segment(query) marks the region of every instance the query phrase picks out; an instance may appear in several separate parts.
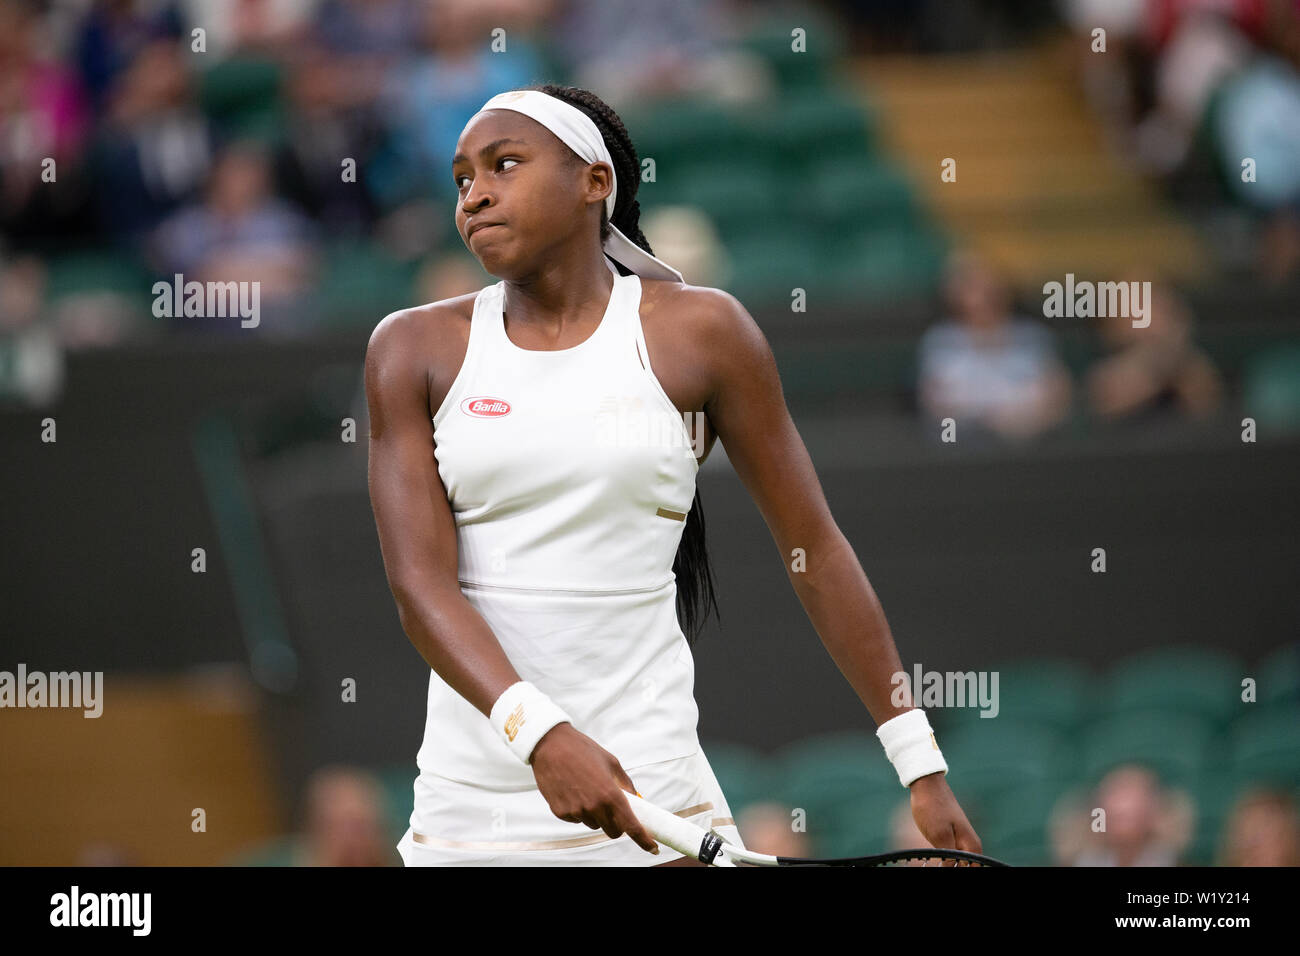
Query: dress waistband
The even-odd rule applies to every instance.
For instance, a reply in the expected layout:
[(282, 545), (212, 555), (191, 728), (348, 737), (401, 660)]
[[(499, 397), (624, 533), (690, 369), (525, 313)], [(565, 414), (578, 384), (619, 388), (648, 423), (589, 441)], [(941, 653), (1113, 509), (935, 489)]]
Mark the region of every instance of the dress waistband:
[(675, 583), (675, 575), (659, 584), (640, 587), (607, 589), (570, 589), (546, 587), (522, 587), (488, 584), (463, 580), (458, 581), (461, 587), (475, 590), (537, 595), (588, 596), (608, 596), (654, 592), (662, 590)]

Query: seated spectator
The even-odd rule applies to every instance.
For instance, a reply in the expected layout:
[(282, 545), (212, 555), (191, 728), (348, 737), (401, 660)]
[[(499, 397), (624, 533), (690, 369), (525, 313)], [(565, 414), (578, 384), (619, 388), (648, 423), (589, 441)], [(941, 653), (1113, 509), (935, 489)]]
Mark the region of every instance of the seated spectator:
[(169, 0), (113, 0), (91, 4), (78, 30), (74, 53), (82, 83), (97, 114), (105, 110), (109, 97), (119, 78), (154, 41), (161, 39), (179, 40), (183, 33), (178, 8)]
[(168, 215), (194, 196), (207, 178), (213, 157), (213, 135), (208, 121), (196, 105), (191, 78), (184, 65), (181, 49), (173, 41), (161, 40), (146, 45), (118, 76), (108, 96), (108, 109), (95, 151), (95, 179), (102, 186), (95, 191), (103, 231), (124, 245), (135, 246)]
[(204, 202), (183, 208), (160, 226), (153, 237), (153, 256), (157, 267), (166, 279), (179, 272), (186, 281), (259, 281), (261, 307), (294, 326), (305, 320), (294, 308), (309, 291), (314, 262), (313, 227), (305, 217), (272, 194), (268, 154), (255, 143), (245, 142), (231, 146), (218, 157)]
[(300, 848), (299, 865), (342, 867), (395, 865), (397, 855), (385, 830), (385, 797), (381, 785), (366, 771), (345, 767), (327, 767), (319, 770), (309, 779), (306, 795), (306, 820)]
[[(85, 191), (77, 173), (90, 121), (76, 75), (62, 63), (46, 59), (40, 52), (47, 44), (48, 24), (39, 16), (40, 5), (31, 0), (12, 0), (0, 4), (0, 231), (17, 247), (28, 249), (57, 244), (75, 237), (83, 224), (78, 220), (87, 205)], [(58, 188), (42, 180), (45, 161), (54, 159)]]
[(600, 91), (603, 99), (617, 110), (649, 100), (682, 97), (737, 102), (759, 99), (774, 92), (775, 81), (763, 60), (733, 44), (734, 11), (718, 0), (678, 0), (670, 4), (648, 4), (633, 0), (566, 0), (552, 32), (576, 86)]
[(801, 857), (811, 857), (811, 846), (806, 833), (793, 828), (792, 808), (771, 801), (749, 805), (736, 816), (736, 826), (747, 849), (776, 856)]
[[(1088, 834), (1077, 857), (1066, 863), (1076, 866), (1175, 866), (1190, 839), (1192, 808), (1184, 793), (1164, 788), (1155, 773), (1142, 766), (1126, 765), (1114, 769), (1101, 780), (1093, 795), (1092, 804), (1076, 822), (1077, 827), (1085, 828)], [(1104, 819), (1095, 814), (1096, 809), (1104, 810)]]
[(1097, 416), (1110, 420), (1171, 412), (1195, 416), (1206, 416), (1218, 406), (1223, 390), (1219, 374), (1208, 358), (1194, 344), (1191, 337), (1191, 317), (1188, 308), (1172, 288), (1161, 282), (1152, 283), (1149, 307), (1150, 324), (1144, 328), (1135, 327), (1126, 315), (1101, 318), (1101, 335), (1111, 354), (1095, 362), (1087, 373), (1086, 391), (1089, 408)]
[(961, 253), (949, 262), (946, 279), (946, 294), (953, 316), (928, 330), (920, 342), (918, 395), (923, 413), (936, 422), (949, 417), (956, 421), (958, 442), (988, 433), (1007, 439), (1024, 439), (1040, 434), (1060, 423), (1069, 410), (1071, 391), (1069, 374), (1058, 357), (1052, 335), (1042, 324), (1012, 314), (1006, 289), (990, 267), (971, 253)]
[(386, 208), (392, 209), (410, 200), (452, 201), (457, 196), (450, 170), (457, 140), (467, 121), (495, 94), (535, 83), (543, 68), (527, 35), (514, 31), (507, 35), (509, 56), (492, 52), (488, 42), (492, 29), (502, 24), (494, 7), (477, 0), (442, 0), (422, 7), (422, 19), (417, 36), (421, 47), (417, 54), (394, 65), (386, 80), (380, 113), (389, 120), (388, 138), (382, 155), (370, 169), (370, 186)]
[(1300, 819), (1294, 799), (1285, 792), (1271, 789), (1259, 789), (1246, 794), (1235, 804), (1224, 827), (1219, 854), (1219, 864), (1226, 866), (1300, 867)]

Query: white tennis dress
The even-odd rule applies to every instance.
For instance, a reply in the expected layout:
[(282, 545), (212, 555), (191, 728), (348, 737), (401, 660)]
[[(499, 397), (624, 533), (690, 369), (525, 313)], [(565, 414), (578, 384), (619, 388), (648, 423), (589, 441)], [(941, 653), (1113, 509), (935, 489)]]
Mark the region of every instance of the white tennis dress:
[[(487, 622), (519, 674), (557, 702), (579, 729), (616, 757), (644, 798), (740, 843), (729, 808), (698, 741), (693, 658), (677, 618), (674, 559), (693, 499), (698, 465), (686, 425), (650, 369), (639, 314), (641, 284), (638, 275), (620, 276), (607, 259), (615, 284), (601, 323), (588, 339), (573, 348), (549, 351), (521, 349), (506, 336), (503, 312), (505, 281), (482, 289), (475, 300), (465, 360), (433, 420), (438, 468), (456, 519), (461, 592)], [(417, 757), (414, 809), (398, 849), (407, 865), (575, 864), (652, 865), (681, 857), (667, 846), (651, 856), (625, 835), (612, 841), (602, 831), (556, 818), (536, 786), (533, 770), (514, 756), (480, 712), (431, 670), (425, 736)]]

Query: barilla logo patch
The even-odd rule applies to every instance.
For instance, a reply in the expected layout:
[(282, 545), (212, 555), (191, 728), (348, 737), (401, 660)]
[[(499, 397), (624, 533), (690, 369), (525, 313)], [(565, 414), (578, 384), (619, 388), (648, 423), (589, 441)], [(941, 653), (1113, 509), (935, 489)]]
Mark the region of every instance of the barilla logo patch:
[(475, 397), (464, 400), (460, 406), (464, 413), (475, 417), (492, 418), (501, 417), (509, 413), (511, 409), (510, 404), (503, 400), (491, 397)]

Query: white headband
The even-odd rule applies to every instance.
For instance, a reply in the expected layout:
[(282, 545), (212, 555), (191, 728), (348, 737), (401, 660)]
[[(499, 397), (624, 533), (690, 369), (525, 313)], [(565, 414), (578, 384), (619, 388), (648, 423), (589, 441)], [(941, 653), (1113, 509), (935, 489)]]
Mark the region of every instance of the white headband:
[[(536, 90), (517, 90), (501, 93), (489, 99), (475, 116), (492, 109), (508, 109), (527, 115), (548, 129), (587, 163), (602, 162), (608, 164), (613, 178), (613, 187), (605, 202), (607, 218), (612, 219), (618, 190), (617, 173), (604, 140), (593, 121), (583, 111), (556, 97)], [(627, 238), (611, 221), (609, 238), (604, 243), (605, 254), (641, 277), (684, 282), (681, 273), (646, 251)]]

